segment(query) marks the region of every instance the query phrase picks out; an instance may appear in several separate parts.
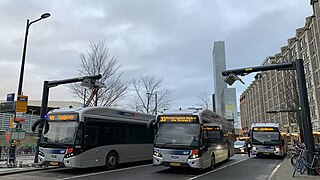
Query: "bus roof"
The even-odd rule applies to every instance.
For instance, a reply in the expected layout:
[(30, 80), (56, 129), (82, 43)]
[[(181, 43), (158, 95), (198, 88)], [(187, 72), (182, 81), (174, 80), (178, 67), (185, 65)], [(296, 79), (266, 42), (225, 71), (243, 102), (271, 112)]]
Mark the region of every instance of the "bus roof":
[(253, 123), (251, 127), (251, 128), (256, 127), (279, 127), (279, 124), (277, 123)]
[(208, 122), (206, 123), (210, 123), (223, 124), (228, 126), (232, 126), (232, 123), (228, 121), (227, 120), (227, 119), (220, 115), (210, 110), (206, 109), (204, 110), (200, 108), (187, 108), (189, 109), (179, 110), (170, 110), (164, 111), (158, 114), (159, 115), (196, 115), (200, 117), (200, 120), (202, 120), (206, 118), (209, 119), (214, 119), (214, 121)]
[(153, 119), (157, 116), (150, 114), (144, 113), (127, 110), (121, 109), (113, 108), (102, 106), (94, 106), (92, 107), (86, 107), (70, 108), (56, 109), (52, 110), (47, 114), (56, 114), (67, 113), (65, 114), (71, 113), (75, 113), (79, 114), (79, 120), (82, 121), (85, 119), (81, 118), (85, 116), (90, 117), (104, 117), (109, 116), (107, 117), (121, 118), (125, 118), (135, 120), (140, 120), (148, 122), (149, 120)]

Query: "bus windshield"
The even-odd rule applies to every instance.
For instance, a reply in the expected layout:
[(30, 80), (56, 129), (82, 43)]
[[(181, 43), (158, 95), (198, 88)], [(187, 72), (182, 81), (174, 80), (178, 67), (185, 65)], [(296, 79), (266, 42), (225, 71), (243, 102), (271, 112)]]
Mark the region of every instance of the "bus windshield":
[(258, 144), (273, 145), (280, 144), (280, 133), (278, 132), (257, 132), (253, 131), (252, 134), (252, 143), (254, 144)]
[(193, 123), (161, 123), (163, 124), (159, 124), (159, 128), (157, 133), (155, 137), (155, 146), (164, 147), (172, 146), (177, 145), (181, 146), (194, 147), (199, 146), (200, 126), (199, 124)]
[(49, 121), (49, 131), (45, 134), (43, 136), (42, 143), (50, 143), (69, 144), (73, 144), (74, 142), (76, 127), (78, 126), (78, 122), (76, 121)]

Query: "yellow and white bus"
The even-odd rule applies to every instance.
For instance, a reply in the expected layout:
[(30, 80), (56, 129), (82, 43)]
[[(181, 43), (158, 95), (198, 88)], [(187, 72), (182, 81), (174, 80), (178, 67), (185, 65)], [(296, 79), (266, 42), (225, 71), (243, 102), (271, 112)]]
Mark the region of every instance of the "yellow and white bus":
[(235, 137), (232, 124), (221, 116), (209, 110), (193, 109), (186, 109), (188, 110), (169, 111), (165, 111), (162, 113), (157, 115), (157, 119), (153, 123), (155, 130), (153, 162), (153, 166), (184, 167), (188, 167), (200, 169), (208, 168), (209, 167), (214, 168), (215, 164), (227, 160), (234, 155), (234, 147), (233, 145)]
[(153, 115), (118, 109), (103, 107), (87, 107), (85, 108), (59, 109), (50, 111), (47, 116), (48, 130), (42, 137), (40, 143), (38, 161), (41, 164), (45, 165), (64, 166), (78, 168), (83, 168), (99, 166), (106, 166), (107, 169), (115, 169), (119, 163), (124, 163), (136, 161), (151, 160), (153, 151), (153, 132), (147, 130), (147, 123), (156, 117)]
[(280, 133), (279, 124), (277, 123), (253, 123), (249, 132), (252, 145), (252, 154), (258, 156), (256, 157), (260, 157), (266, 155), (284, 156), (287, 153), (288, 149), (288, 141), (286, 135), (287, 134), (282, 134)]

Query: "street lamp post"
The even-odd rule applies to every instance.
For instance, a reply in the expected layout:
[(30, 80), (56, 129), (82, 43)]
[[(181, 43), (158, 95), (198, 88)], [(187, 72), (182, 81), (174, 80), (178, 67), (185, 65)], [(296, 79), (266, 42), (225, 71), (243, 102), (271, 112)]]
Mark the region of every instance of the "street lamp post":
[[(29, 28), (31, 25), (32, 24), (36, 22), (49, 17), (50, 15), (50, 13), (45, 13), (41, 15), (41, 17), (35, 20), (30, 22), (29, 19), (27, 19), (25, 35), (23, 49), (22, 59), (20, 73), (18, 89), (18, 96), (16, 97), (19, 97), (19, 95), (22, 95), (22, 88), (24, 71), (25, 61), (26, 56), (26, 52), (28, 36)], [(9, 164), (13, 166), (15, 166), (16, 158), (16, 146), (13, 139), (12, 141), (11, 139), (9, 154)], [(14, 121), (16, 121), (16, 109), (14, 112)], [(20, 123), (17, 123), (16, 128), (18, 128), (20, 127)]]
[(157, 111), (158, 101), (157, 96), (157, 92), (155, 92), (155, 115), (157, 115)]
[(29, 22), (29, 19), (27, 19), (26, 28), (24, 43), (23, 50), (21, 66), (19, 82), (18, 91), (18, 95), (22, 95), (22, 86), (23, 82), (24, 68), (25, 64), (26, 52), (28, 36), (29, 28), (31, 25), (32, 24), (36, 22), (49, 17), (50, 15), (50, 13), (45, 13), (41, 15), (41, 17), (33, 21)]

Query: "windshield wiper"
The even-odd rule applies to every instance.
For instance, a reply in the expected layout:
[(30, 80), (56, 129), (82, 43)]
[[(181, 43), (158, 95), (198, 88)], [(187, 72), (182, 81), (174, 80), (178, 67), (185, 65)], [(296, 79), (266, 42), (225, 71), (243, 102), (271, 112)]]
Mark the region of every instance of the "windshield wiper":
[(67, 142), (70, 138), (71, 140), (71, 137), (68, 137), (61, 139), (60, 142), (63, 143)]
[(155, 146), (159, 146), (161, 148), (167, 145), (167, 143), (155, 143)]

